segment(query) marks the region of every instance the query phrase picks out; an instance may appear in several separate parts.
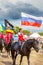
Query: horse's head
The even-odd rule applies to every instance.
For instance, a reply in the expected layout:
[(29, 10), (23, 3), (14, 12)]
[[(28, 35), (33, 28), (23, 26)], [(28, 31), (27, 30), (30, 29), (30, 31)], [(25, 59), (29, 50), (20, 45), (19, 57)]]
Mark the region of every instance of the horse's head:
[(34, 48), (37, 53), (39, 50), (39, 46), (38, 48), (39, 41), (34, 39), (33, 40), (32, 47)]
[(38, 42), (39, 44), (38, 40), (34, 39), (29, 39), (26, 41), (27, 47), (28, 51), (29, 50), (33, 47), (36, 51), (37, 53), (39, 51)]

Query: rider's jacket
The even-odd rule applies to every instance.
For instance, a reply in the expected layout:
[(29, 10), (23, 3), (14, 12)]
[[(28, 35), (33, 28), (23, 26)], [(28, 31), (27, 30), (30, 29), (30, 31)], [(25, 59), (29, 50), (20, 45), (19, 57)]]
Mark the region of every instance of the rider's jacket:
[(9, 44), (9, 38), (7, 34), (4, 39), (5, 39), (5, 44)]
[(12, 34), (6, 34), (5, 39), (5, 44), (9, 44), (10, 41), (12, 37)]
[(9, 37), (10, 40), (12, 38), (12, 34), (10, 32)]
[(4, 39), (3, 38), (3, 34), (1, 33), (0, 33), (0, 38)]
[(19, 31), (18, 36), (18, 41), (23, 41), (24, 40), (23, 35), (24, 37), (23, 33), (20, 33)]

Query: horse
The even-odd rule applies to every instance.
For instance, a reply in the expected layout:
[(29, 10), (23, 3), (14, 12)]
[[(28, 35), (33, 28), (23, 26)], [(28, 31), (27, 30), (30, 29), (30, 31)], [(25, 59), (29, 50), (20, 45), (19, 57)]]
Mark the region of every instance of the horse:
[(42, 50), (43, 48), (43, 43), (42, 45)]
[(10, 56), (10, 52), (11, 48), (12, 39), (11, 38), (8, 44), (5, 44), (5, 40), (4, 43), (4, 47), (7, 53), (8, 58)]
[(41, 47), (43, 50), (43, 39), (42, 39), (40, 40), (39, 41), (42, 46)]
[(4, 46), (4, 42), (3, 44), (4, 40), (0, 38), (0, 50), (2, 54), (2, 52)]
[(15, 64), (17, 56), (19, 53), (21, 55), (20, 64), (18, 65), (21, 65), (23, 57), (24, 56), (26, 56), (28, 61), (28, 65), (30, 65), (29, 59), (31, 51), (32, 46), (35, 50), (37, 53), (39, 50), (39, 49), (38, 45), (39, 41), (35, 39), (27, 39), (29, 40), (25, 41), (21, 51), (20, 50), (18, 54), (17, 54), (18, 50), (18, 42), (13, 43), (11, 47), (11, 56), (13, 61), (13, 65), (16, 65), (16, 62)]

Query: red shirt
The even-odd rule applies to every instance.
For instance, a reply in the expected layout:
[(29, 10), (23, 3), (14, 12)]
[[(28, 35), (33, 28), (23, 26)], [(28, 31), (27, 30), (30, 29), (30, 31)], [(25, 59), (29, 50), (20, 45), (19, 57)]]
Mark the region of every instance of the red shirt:
[(12, 37), (12, 34), (10, 32), (9, 34), (9, 39), (13, 38)]
[(6, 34), (5, 39), (5, 44), (9, 44), (9, 38)]
[(1, 33), (0, 33), (0, 38), (4, 39), (3, 38), (3, 34)]
[(5, 35), (3, 33), (3, 40), (5, 40)]
[(18, 35), (18, 40), (23, 41), (24, 40), (23, 35), (24, 34), (19, 32)]
[(9, 44), (11, 37), (12, 39), (12, 34), (6, 34), (5, 39), (5, 44)]

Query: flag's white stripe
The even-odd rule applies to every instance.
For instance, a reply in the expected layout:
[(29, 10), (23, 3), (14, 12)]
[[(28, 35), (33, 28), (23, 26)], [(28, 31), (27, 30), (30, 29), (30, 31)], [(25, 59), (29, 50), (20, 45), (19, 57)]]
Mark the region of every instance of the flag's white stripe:
[(21, 15), (22, 17), (33, 18), (38, 20), (42, 20), (42, 17), (39, 17), (33, 16), (29, 14), (23, 13), (22, 11)]

